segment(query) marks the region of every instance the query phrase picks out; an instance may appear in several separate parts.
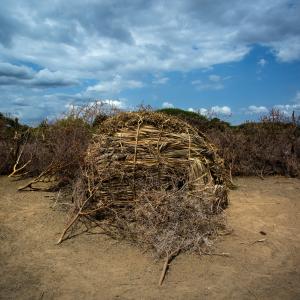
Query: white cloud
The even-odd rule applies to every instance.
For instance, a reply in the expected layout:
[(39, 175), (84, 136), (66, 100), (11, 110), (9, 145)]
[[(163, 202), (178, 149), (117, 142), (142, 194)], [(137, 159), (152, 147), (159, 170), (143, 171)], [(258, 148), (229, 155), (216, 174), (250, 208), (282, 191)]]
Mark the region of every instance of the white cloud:
[(102, 102), (109, 105), (110, 106), (115, 107), (121, 109), (125, 108), (126, 106), (124, 102), (125, 101), (117, 100), (109, 99), (105, 99), (100, 102)]
[(294, 102), (298, 104), (300, 104), (300, 91), (297, 91), (295, 97), (293, 98), (293, 102)]
[(223, 115), (230, 116), (232, 113), (231, 108), (227, 106), (213, 106), (211, 109), (212, 113)]
[(294, 112), (292, 111), (300, 112), (300, 104), (295, 104), (289, 105), (291, 104), (287, 104), (285, 105), (275, 105), (274, 107), (275, 109), (279, 109), (281, 112), (287, 115), (290, 115)]
[[(126, 108), (126, 105), (124, 100), (118, 99), (100, 99), (95, 101), (89, 102), (90, 107), (91, 106), (97, 105), (102, 106), (104, 103), (104, 105), (108, 105), (108, 106), (120, 109), (122, 109)], [(68, 107), (71, 104), (67, 104)]]
[(162, 107), (165, 108), (174, 108), (174, 105), (172, 103), (168, 102), (163, 102)]
[[(280, 110), (283, 113), (287, 115), (291, 115), (293, 111), (299, 112), (300, 110), (300, 91), (297, 91), (295, 96), (289, 101), (296, 104), (278, 104), (273, 106), (273, 108)], [(244, 109), (242, 110), (247, 114), (267, 114), (270, 110), (265, 106), (261, 106), (251, 105)]]
[(190, 83), (195, 86), (197, 90), (220, 90), (224, 88), (224, 82), (232, 77), (228, 76), (224, 77), (214, 74), (207, 76), (207, 79), (203, 80), (194, 80)]
[(268, 111), (268, 109), (264, 106), (258, 106), (252, 105), (248, 107), (246, 111), (248, 112), (246, 113), (252, 114), (256, 114), (267, 113)]
[(220, 82), (218, 81), (222, 80), (221, 76), (212, 74), (213, 75), (209, 75), (209, 80), (215, 82)]
[(266, 60), (263, 58), (261, 59), (256, 63), (260, 66), (263, 67), (267, 64), (267, 60)]
[(290, 102), (294, 104), (279, 104), (274, 106), (275, 109), (279, 109), (282, 112), (287, 115), (291, 115), (293, 112), (294, 111), (298, 113), (300, 113), (300, 91), (297, 91), (295, 95), (290, 101)]
[(280, 61), (284, 62), (288, 62), (295, 61), (300, 59), (300, 37), (298, 36), (291, 36), (293, 37), (288, 37), (280, 41), (271, 42), (270, 45), (273, 49), (274, 53), (278, 58)]
[(111, 1), (73, 0), (71, 9), (64, 1), (58, 0), (42, 6), (36, 5), (34, 1), (24, 1), (18, 4), (14, 1), (3, 0), (0, 25), (3, 30), (0, 35), (0, 48), (1, 56), (8, 59), (30, 61), (49, 69), (76, 74), (77, 78), (94, 76), (100, 80), (117, 73), (123, 76), (136, 71), (187, 71), (199, 68), (208, 68), (216, 64), (240, 61), (251, 49), (250, 45), (259, 44), (271, 48), (281, 61), (300, 59), (299, 16), (300, 9), (298, 4), (291, 5), (287, 0), (266, 1), (262, 0), (255, 0), (250, 3), (236, 0), (230, 1), (188, 1), (174, 0), (170, 6), (168, 2), (155, 1), (137, 1), (125, 0), (115, 5)]
[(202, 81), (200, 80), (193, 80), (191, 83), (191, 84), (196, 86), (202, 84)]
[(209, 110), (205, 108), (201, 108), (197, 110), (200, 114), (205, 116), (208, 115)]
[(169, 80), (169, 78), (167, 77), (159, 77), (155, 78), (152, 82), (154, 84), (160, 84), (158, 85), (166, 84)]
[(117, 94), (121, 92), (121, 91), (125, 89), (129, 89), (142, 88), (144, 85), (141, 81), (124, 79), (119, 75), (118, 75), (111, 79), (113, 80), (103, 81), (98, 84), (87, 88), (87, 92), (93, 92), (104, 93)]
[(196, 112), (202, 115), (207, 116), (215, 115), (230, 116), (232, 115), (232, 111), (230, 107), (228, 106), (213, 106), (209, 108), (199, 108), (197, 109), (193, 108), (189, 108), (188, 111)]
[[(37, 5), (35, 1), (2, 0), (0, 14), (0, 55), (5, 76), (0, 72), (0, 85), (5, 86), (5, 97), (10, 100), (21, 95), (32, 106), (36, 105), (36, 98), (46, 99), (35, 93), (36, 88), (67, 87), (81, 83), (78, 94), (70, 95), (58, 95), (53, 92), (54, 101), (47, 106), (48, 111), (53, 105), (63, 107), (69, 97), (79, 102), (103, 94), (107, 97), (114, 97), (123, 90), (141, 88), (144, 84), (141, 80), (150, 74), (161, 74), (160, 78), (154, 78), (153, 84), (165, 84), (168, 80), (164, 74), (175, 71), (186, 72), (200, 69), (211, 70), (214, 65), (241, 61), (256, 45), (269, 47), (279, 61), (286, 62), (300, 60), (300, 4), (295, 0), (293, 4), (290, 0), (217, 1), (173, 0), (171, 6), (168, 1), (150, 0), (99, 1), (91, 0), (73, 0), (71, 5), (65, 1), (57, 0)], [(194, 86), (201, 90), (219, 90), (224, 88), (224, 79), (213, 73)], [(8, 109), (8, 101), (2, 96), (0, 109)], [(14, 62), (26, 62), (26, 66), (11, 66), (3, 65)], [(87, 79), (99, 83), (85, 89)], [(14, 87), (20, 82), (22, 86), (18, 95)], [(53, 112), (59, 108), (52, 107)], [(39, 72), (35, 69), (45, 69)]]

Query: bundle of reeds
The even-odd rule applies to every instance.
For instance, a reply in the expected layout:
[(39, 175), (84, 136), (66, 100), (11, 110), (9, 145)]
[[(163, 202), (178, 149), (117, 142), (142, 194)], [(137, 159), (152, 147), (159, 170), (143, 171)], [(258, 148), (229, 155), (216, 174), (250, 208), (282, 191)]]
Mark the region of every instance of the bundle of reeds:
[(74, 196), (77, 212), (63, 233), (60, 242), (71, 225), (81, 216), (91, 218), (97, 221), (105, 232), (115, 237), (120, 237), (136, 242), (140, 245), (152, 248), (160, 255), (180, 250), (194, 250), (201, 251), (201, 245), (209, 246), (209, 239), (214, 236), (219, 228), (223, 226), (222, 210), (228, 205), (227, 192), (227, 175), (222, 159), (217, 155), (215, 147), (211, 144), (205, 136), (186, 123), (174, 117), (168, 117), (160, 112), (143, 112), (121, 113), (104, 121), (94, 136), (86, 154), (85, 161), (81, 175), (74, 189)]

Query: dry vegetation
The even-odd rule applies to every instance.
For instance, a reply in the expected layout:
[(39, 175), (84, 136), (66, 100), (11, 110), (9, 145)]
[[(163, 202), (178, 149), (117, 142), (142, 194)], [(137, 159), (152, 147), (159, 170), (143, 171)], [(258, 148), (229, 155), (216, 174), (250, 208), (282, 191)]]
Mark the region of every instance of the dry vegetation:
[(224, 158), (228, 168), (230, 169), (232, 176), (258, 176), (262, 178), (269, 175), (280, 175), (294, 177), (300, 177), (300, 117), (296, 117), (294, 114), (290, 117), (286, 116), (278, 110), (273, 109), (258, 122), (247, 122), (238, 126), (232, 126), (228, 123), (220, 120), (217, 118), (208, 119), (195, 113), (174, 109), (164, 109), (163, 112), (167, 114), (174, 114), (182, 118), (197, 128), (202, 132), (205, 132), (210, 139), (218, 148), (220, 156)]
[[(180, 250), (190, 250), (201, 251), (201, 246), (208, 245), (211, 237), (215, 236), (217, 230), (223, 227), (222, 209), (226, 207), (228, 202), (227, 196), (228, 182), (227, 175), (222, 159), (218, 156), (214, 147), (203, 134), (201, 135), (190, 125), (174, 117), (167, 117), (162, 113), (144, 111), (135, 113), (121, 113), (105, 121), (97, 131), (89, 145), (81, 173), (76, 184), (74, 196), (76, 207), (77, 217), (93, 217), (107, 234), (116, 238), (123, 238), (138, 244), (143, 247), (152, 249), (161, 257)], [(76, 222), (74, 217), (69, 224)]]
[(82, 107), (74, 107), (68, 113), (57, 120), (50, 123), (44, 120), (39, 126), (32, 128), (19, 125), (19, 123), (2, 115), (0, 117), (0, 133), (1, 153), (0, 174), (7, 174), (12, 177), (34, 177), (33, 181), (23, 188), (35, 188), (35, 184), (41, 181), (50, 181), (55, 183), (56, 187), (64, 185), (70, 185), (77, 175), (85, 152), (95, 127), (103, 121), (114, 110), (108, 111), (103, 104), (97, 102), (93, 105)]
[(232, 187), (231, 175), (256, 175), (262, 178), (267, 175), (280, 175), (300, 177), (300, 133), (299, 122), (294, 115), (290, 119), (285, 117), (279, 111), (273, 110), (259, 122), (246, 123), (239, 126), (233, 126), (216, 118), (208, 119), (197, 114), (175, 109), (166, 109), (157, 113), (147, 109), (134, 113), (120, 113), (96, 101), (95, 105), (72, 109), (66, 115), (52, 123), (42, 122), (36, 129), (21, 125), (15, 120), (0, 114), (0, 173), (19, 178), (33, 177), (25, 186), (21, 186), (19, 190), (40, 188), (39, 183), (47, 181), (51, 183), (50, 189), (63, 190), (72, 197), (72, 207), (67, 222), (58, 243), (62, 242), (73, 226), (79, 221), (88, 226), (97, 225), (107, 234), (115, 238), (128, 240), (144, 248), (153, 250), (157, 255), (167, 257), (160, 284), (161, 283), (169, 261), (182, 250), (201, 252), (206, 251), (219, 230), (223, 230), (225, 222), (222, 211), (228, 204), (227, 195), (228, 188)]
[[(216, 118), (208, 119), (195, 113), (188, 112), (177, 109), (165, 109), (160, 112), (179, 117), (201, 132), (206, 134), (213, 143), (217, 146), (220, 156), (224, 158), (233, 175), (252, 176), (281, 175), (295, 177), (300, 177), (300, 120), (294, 116), (287, 118), (279, 111), (273, 110), (258, 122), (247, 122), (238, 126), (233, 126)], [(14, 176), (37, 176), (55, 162), (69, 166), (63, 168), (62, 172), (66, 172), (66, 177), (74, 178), (74, 170), (78, 169), (78, 163), (82, 160), (81, 156), (85, 151), (92, 135), (105, 119), (118, 112), (114, 109), (109, 108), (97, 102), (95, 105), (78, 108), (74, 108), (61, 118), (51, 123), (44, 121), (38, 127), (32, 128), (19, 124), (18, 120), (0, 114), (0, 174), (9, 175), (15, 170)]]

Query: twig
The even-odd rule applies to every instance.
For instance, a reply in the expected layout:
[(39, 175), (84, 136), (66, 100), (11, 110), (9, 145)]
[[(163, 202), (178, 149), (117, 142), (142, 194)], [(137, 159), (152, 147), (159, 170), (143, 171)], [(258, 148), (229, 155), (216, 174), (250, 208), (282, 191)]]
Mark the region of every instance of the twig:
[(253, 242), (250, 244), (252, 245), (256, 243), (259, 243), (264, 242), (268, 239), (265, 238), (264, 239), (260, 239)]
[(214, 253), (202, 252), (202, 254), (206, 255), (221, 256), (226, 257), (230, 257), (230, 253), (223, 252), (221, 253)]
[(266, 241), (268, 239), (264, 238), (262, 239), (260, 239), (253, 242), (248, 243), (246, 242), (240, 242), (240, 244), (245, 244), (252, 245), (256, 243), (261, 243)]
[(219, 236), (224, 236), (231, 235), (234, 231), (235, 230), (231, 229), (230, 230), (223, 232), (218, 233)]
[(58, 245), (59, 244), (62, 242), (64, 237), (67, 232), (80, 216), (83, 214), (82, 211), (87, 203), (91, 199), (95, 192), (98, 187), (98, 185), (96, 185), (93, 190), (89, 197), (85, 200), (79, 209), (77, 213), (72, 219), (69, 223), (65, 228), (62, 233), (59, 239), (56, 244)]
[(53, 209), (57, 204), (58, 200), (60, 196), (61, 188), (58, 192), (58, 194), (57, 194), (55, 202), (52, 207)]
[(24, 150), (24, 147), (22, 147), (22, 148), (13, 167), (13, 169), (12, 173), (8, 175), (8, 177), (12, 177), (16, 175), (15, 174), (24, 169), (32, 160), (32, 153), (31, 156), (30, 160), (29, 160), (22, 166), (18, 168), (17, 167), (19, 163), (19, 162)]
[(78, 212), (69, 223), (65, 228), (62, 233), (58, 241), (57, 240), (57, 245), (61, 243), (66, 233), (69, 229), (76, 221), (80, 215), (80, 213)]
[(173, 259), (174, 258), (179, 254), (180, 250), (180, 248), (176, 250), (169, 255), (170, 254), (167, 254), (163, 268), (160, 278), (159, 282), (159, 286), (161, 286), (163, 282), (167, 271), (170, 263)]

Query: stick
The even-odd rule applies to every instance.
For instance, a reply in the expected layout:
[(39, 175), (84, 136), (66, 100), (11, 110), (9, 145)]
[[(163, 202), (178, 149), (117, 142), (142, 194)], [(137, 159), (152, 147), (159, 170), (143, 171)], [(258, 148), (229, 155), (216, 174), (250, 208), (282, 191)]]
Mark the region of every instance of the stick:
[(19, 168), (17, 168), (18, 165), (21, 157), (23, 153), (24, 149), (24, 148), (23, 146), (19, 154), (13, 167), (13, 169), (12, 173), (8, 175), (8, 177), (12, 177), (17, 173), (25, 168), (32, 160), (32, 153), (31, 155), (31, 159), (24, 164), (24, 165)]
[(70, 222), (65, 228), (62, 233), (59, 239), (56, 244), (58, 245), (59, 244), (62, 242), (64, 236), (71, 226), (73, 225), (80, 215), (80, 210), (73, 218)]
[(230, 253), (223, 252), (221, 253), (213, 253), (203, 252), (204, 255), (210, 255), (208, 256), (212, 255), (215, 256), (219, 256), (230, 257)]
[(254, 243), (259, 243), (264, 242), (268, 239), (265, 238), (264, 239), (260, 239), (255, 241), (250, 244), (251, 245), (256, 244)]
[(267, 241), (267, 239), (265, 238), (257, 240), (256, 241), (247, 243), (248, 242), (240, 242), (240, 244), (245, 244), (252, 245), (257, 243), (261, 243)]
[(177, 256), (179, 254), (180, 250), (180, 248), (176, 250), (169, 255), (170, 254), (167, 254), (165, 262), (163, 268), (160, 278), (159, 282), (159, 286), (161, 286), (165, 277), (166, 273), (168, 269), (168, 267), (173, 258)]
[(166, 274), (169, 262), (169, 256), (167, 255), (163, 268), (159, 282), (159, 286), (161, 286), (165, 277), (165, 273)]
[(98, 187), (98, 186), (99, 185), (95, 186), (90, 196), (84, 201), (82, 205), (79, 209), (77, 213), (72, 219), (69, 223), (65, 228), (62, 233), (59, 239), (56, 244), (58, 245), (59, 244), (62, 242), (65, 235), (69, 229), (83, 213), (82, 212), (85, 206), (92, 197), (93, 196), (95, 192)]
[[(16, 176), (15, 174), (22, 170), (30, 163), (31, 163), (31, 159), (24, 164), (24, 165), (19, 168), (16, 168), (18, 164), (19, 158), (18, 160), (14, 166), (13, 168), (13, 172), (7, 176), (10, 177)], [(19, 176), (21, 176), (20, 174)]]

